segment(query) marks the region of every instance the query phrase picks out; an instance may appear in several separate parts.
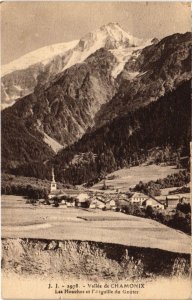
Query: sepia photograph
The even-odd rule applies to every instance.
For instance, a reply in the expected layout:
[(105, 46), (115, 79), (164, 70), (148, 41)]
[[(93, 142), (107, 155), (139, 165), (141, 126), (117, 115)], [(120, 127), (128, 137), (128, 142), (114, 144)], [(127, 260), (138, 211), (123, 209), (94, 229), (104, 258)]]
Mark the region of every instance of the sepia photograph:
[(1, 12), (1, 286), (3, 299), (96, 299), (185, 300), (192, 298), (191, 270), (191, 225), (190, 178), (192, 145), (191, 140), (191, 48), (192, 44), (191, 21), (191, 2), (183, 2), (105, 2), (55, 1), (13, 2), (3, 1), (0, 6)]

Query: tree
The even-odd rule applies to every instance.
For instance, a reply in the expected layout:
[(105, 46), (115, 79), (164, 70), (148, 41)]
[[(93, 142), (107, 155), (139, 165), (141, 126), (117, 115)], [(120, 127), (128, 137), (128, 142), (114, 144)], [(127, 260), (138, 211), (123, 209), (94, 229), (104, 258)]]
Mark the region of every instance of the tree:
[(102, 188), (100, 189), (104, 190), (107, 190), (106, 180), (104, 179)]
[(148, 205), (146, 208), (145, 214), (147, 218), (153, 218), (154, 216), (154, 211), (152, 207), (153, 206)]

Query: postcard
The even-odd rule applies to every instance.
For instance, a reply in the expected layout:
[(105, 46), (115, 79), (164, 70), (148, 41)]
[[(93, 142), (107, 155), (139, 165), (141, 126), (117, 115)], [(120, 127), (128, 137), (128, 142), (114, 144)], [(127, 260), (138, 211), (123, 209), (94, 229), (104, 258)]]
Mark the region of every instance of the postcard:
[(168, 299), (192, 299), (192, 289), (190, 277), (191, 261), (190, 145), (191, 137), (191, 48), (192, 44), (191, 23), (191, 8), (189, 2), (86, 2), (58, 1), (11, 2), (3, 1), (1, 5), (2, 26), (1, 31), (1, 169), (2, 253), (1, 257), (2, 299)]

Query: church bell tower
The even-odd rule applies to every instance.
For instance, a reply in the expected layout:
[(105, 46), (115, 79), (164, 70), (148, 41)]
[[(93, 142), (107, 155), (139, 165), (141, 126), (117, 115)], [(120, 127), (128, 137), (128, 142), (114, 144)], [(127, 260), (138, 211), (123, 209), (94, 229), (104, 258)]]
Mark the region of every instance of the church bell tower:
[(51, 188), (51, 192), (58, 190), (57, 189), (57, 185), (55, 179), (54, 170), (52, 167), (52, 175)]

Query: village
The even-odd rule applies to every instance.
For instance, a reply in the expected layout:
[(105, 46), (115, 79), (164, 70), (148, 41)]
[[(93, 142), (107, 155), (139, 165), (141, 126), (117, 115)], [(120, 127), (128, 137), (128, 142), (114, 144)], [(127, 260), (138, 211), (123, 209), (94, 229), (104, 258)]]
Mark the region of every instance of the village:
[(154, 197), (150, 195), (145, 194), (141, 192), (122, 192), (118, 190), (95, 190), (91, 189), (83, 190), (63, 190), (57, 188), (57, 184), (55, 178), (54, 171), (52, 168), (52, 181), (51, 181), (49, 194), (47, 199), (39, 199), (37, 204), (46, 205), (51, 205), (55, 207), (63, 208), (74, 207), (87, 209), (91, 209), (110, 210), (121, 212), (125, 212), (127, 207), (131, 205), (135, 205), (144, 210), (148, 207), (151, 207), (157, 210), (161, 211), (165, 210), (170, 213), (175, 211), (176, 208), (179, 203), (190, 203), (190, 199), (188, 195), (184, 194), (183, 195), (171, 194), (163, 195)]
[[(160, 264), (163, 273), (167, 265), (167, 261), (174, 261), (164, 255), (171, 253), (180, 257), (184, 253), (186, 257), (190, 255), (190, 234), (191, 230), (190, 223), (191, 217), (187, 194), (165, 194), (155, 197), (129, 189), (125, 190), (117, 189), (111, 179), (102, 180), (101, 188), (77, 186), (62, 186), (55, 176), (52, 168), (52, 180), (46, 182), (46, 193), (32, 193), (21, 195), (11, 193), (2, 195), (2, 229), (4, 248), (4, 268), (6, 272), (14, 271), (18, 274), (32, 274), (36, 275), (37, 269), (43, 277), (47, 275), (52, 265), (52, 277), (60, 274), (68, 276), (86, 272), (87, 278), (97, 278), (116, 278), (116, 271), (117, 267), (120, 275), (127, 279), (129, 272), (133, 272), (133, 276), (140, 276), (140, 261), (137, 256), (138, 252), (144, 264), (149, 263), (149, 270), (151, 270), (151, 262), (155, 261), (158, 269)], [(42, 182), (35, 179), (40, 188)], [(153, 252), (154, 260), (149, 260)], [(159, 257), (165, 264), (159, 263)], [(172, 271), (174, 266), (167, 266)], [(118, 261), (122, 262), (118, 268)], [(152, 273), (147, 271), (147, 276)], [(154, 259), (158, 256), (158, 260)]]

